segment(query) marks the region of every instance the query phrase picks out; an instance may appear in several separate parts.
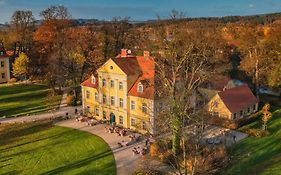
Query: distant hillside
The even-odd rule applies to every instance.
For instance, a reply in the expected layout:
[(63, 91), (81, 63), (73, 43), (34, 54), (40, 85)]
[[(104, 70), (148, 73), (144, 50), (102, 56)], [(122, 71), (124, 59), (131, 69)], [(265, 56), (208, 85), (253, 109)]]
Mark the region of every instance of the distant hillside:
[[(225, 23), (242, 22), (248, 21), (250, 22), (254, 22), (258, 24), (266, 24), (271, 23), (276, 20), (280, 19), (281, 21), (281, 12), (277, 12), (279, 13), (259, 14), (260, 15), (243, 16), (235, 16), (215, 17), (209, 17), (191, 18), (187, 18), (179, 20), (180, 21), (187, 21), (185, 20), (192, 21), (202, 20), (205, 21), (217, 21)], [(94, 24), (100, 25), (110, 22), (108, 21), (101, 20), (95, 19), (75, 19), (73, 20), (76, 25), (81, 25), (81, 26), (85, 25)], [(154, 23), (158, 21), (154, 19), (154, 20), (141, 21), (133, 20), (129, 21), (129, 23), (134, 24), (138, 24), (140, 25), (150, 23)], [(6, 24), (0, 24), (0, 29), (2, 29), (8, 27), (8, 25)], [(37, 20), (35, 24), (37, 25), (41, 24), (42, 21), (41, 20)]]

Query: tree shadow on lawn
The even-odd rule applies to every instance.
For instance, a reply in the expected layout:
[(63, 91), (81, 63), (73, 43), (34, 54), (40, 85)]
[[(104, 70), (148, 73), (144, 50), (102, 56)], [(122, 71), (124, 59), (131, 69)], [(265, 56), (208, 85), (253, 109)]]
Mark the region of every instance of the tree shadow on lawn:
[(18, 137), (21, 137), (26, 136), (32, 134), (36, 132), (39, 132), (52, 127), (52, 123), (50, 122), (36, 122), (38, 123), (28, 124), (11, 124), (3, 127), (7, 127), (7, 128), (0, 132), (0, 145), (11, 144), (14, 142), (16, 142)]
[(29, 92), (22, 93), (16, 94), (13, 96), (7, 96), (3, 98), (4, 97), (1, 97), (0, 102), (2, 103), (6, 103), (18, 101), (27, 101), (31, 99), (31, 100), (35, 99), (39, 99), (43, 97), (43, 98), (48, 95), (48, 90), (44, 89), (46, 90), (40, 90)]
[[(73, 163), (68, 164), (64, 166), (59, 167), (50, 171), (41, 174), (43, 175), (47, 175), (63, 173), (64, 172), (73, 170), (81, 167), (86, 166), (91, 163), (91, 162), (96, 161), (105, 157), (112, 155), (111, 149), (107, 151), (103, 152), (97, 155), (84, 159), (77, 161)], [(114, 164), (116, 163), (112, 163), (112, 165)], [(114, 172), (113, 174), (115, 174)], [(113, 160), (114, 162), (114, 159)]]

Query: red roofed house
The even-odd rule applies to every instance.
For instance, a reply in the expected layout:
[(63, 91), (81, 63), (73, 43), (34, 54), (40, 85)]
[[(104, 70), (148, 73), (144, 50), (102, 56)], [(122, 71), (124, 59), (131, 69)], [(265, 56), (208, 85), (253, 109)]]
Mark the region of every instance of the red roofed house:
[(10, 77), (10, 68), (9, 55), (6, 54), (3, 43), (1, 43), (0, 46), (0, 83), (5, 83), (9, 81)]
[(154, 58), (149, 55), (149, 52), (144, 52), (143, 56), (135, 56), (131, 55), (129, 50), (122, 49), (121, 54), (114, 58), (110, 59), (97, 70), (95, 74), (81, 84), (82, 90), (82, 104), (84, 109), (92, 116), (98, 119), (108, 120), (112, 123), (116, 124), (125, 128), (135, 129), (141, 131), (148, 131), (153, 132), (154, 112), (154, 79), (155, 71)]
[(239, 86), (224, 90), (225, 91), (220, 91), (209, 101), (207, 105), (208, 111), (212, 114), (216, 116), (222, 117), (235, 120), (240, 118), (251, 114), (256, 112), (258, 109), (258, 101), (256, 97), (253, 94), (248, 85), (244, 84)]

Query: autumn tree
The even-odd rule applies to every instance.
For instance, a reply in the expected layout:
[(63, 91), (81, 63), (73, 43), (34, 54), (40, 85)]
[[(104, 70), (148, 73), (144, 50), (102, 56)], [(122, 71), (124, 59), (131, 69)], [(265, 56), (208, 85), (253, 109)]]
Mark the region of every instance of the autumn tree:
[(12, 65), (13, 65), (13, 71), (12, 71), (14, 76), (17, 77), (24, 77), (25, 81), (28, 75), (29, 61), (29, 59), (26, 54), (22, 52), (19, 56)]
[[(212, 36), (213, 32), (208, 29), (200, 28), (205, 24), (196, 24), (192, 23), (184, 24), (178, 22), (178, 18), (175, 17), (175, 13), (172, 13), (173, 19), (162, 22), (156, 30), (157, 32), (157, 40), (154, 42), (157, 53), (155, 53), (156, 57), (156, 74), (157, 94), (160, 100), (162, 100), (166, 107), (159, 112), (160, 125), (157, 129), (165, 128), (171, 129), (172, 135), (172, 150), (177, 163), (174, 167), (178, 170), (180, 174), (195, 174), (198, 163), (196, 156), (201, 150), (200, 145), (204, 128), (204, 113), (198, 105), (200, 101), (200, 96), (198, 89), (205, 80), (220, 72), (219, 65), (225, 54), (224, 47), (218, 47), (215, 41), (219, 41), (220, 35), (214, 31), (218, 35)], [(196, 134), (194, 135), (188, 132), (187, 126), (193, 126), (198, 129), (195, 130)], [(223, 46), (227, 44), (223, 42), (219, 46)], [(187, 166), (192, 164), (192, 169)], [(192, 163), (187, 163), (189, 159)]]
[(39, 56), (36, 61), (41, 63), (45, 65), (45, 67), (39, 67), (40, 71), (44, 78), (48, 83), (50, 85), (55, 89), (55, 87), (59, 87), (59, 91), (65, 83), (66, 77), (66, 72), (63, 66), (63, 62), (67, 55), (68, 50), (66, 50), (67, 38), (66, 29), (72, 26), (72, 24), (68, 10), (62, 6), (51, 6), (39, 14), (44, 18), (42, 23), (35, 32), (33, 37), (35, 41), (36, 50)]
[(11, 30), (16, 38), (14, 49), (18, 49), (16, 48), (18, 47), (20, 51), (24, 51), (26, 52), (30, 47), (32, 40), (32, 35), (33, 31), (35, 28), (35, 19), (33, 15), (32, 11), (28, 10), (26, 11), (18, 10), (13, 13), (10, 24), (11, 24)]

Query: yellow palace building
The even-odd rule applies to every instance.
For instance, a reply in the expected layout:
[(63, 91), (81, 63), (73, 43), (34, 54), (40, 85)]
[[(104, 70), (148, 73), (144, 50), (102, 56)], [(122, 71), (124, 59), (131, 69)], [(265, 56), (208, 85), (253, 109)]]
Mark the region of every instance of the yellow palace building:
[(153, 126), (155, 114), (154, 99), (155, 98), (154, 91), (155, 65), (154, 58), (149, 55), (149, 52), (145, 51), (142, 56), (136, 56), (130, 55), (130, 51), (122, 48), (121, 53), (117, 57), (110, 59), (105, 63), (88, 79), (81, 84), (82, 92), (82, 101), (83, 109), (91, 116), (101, 120), (107, 120), (121, 127), (138, 130), (143, 132), (148, 131), (153, 133)]

